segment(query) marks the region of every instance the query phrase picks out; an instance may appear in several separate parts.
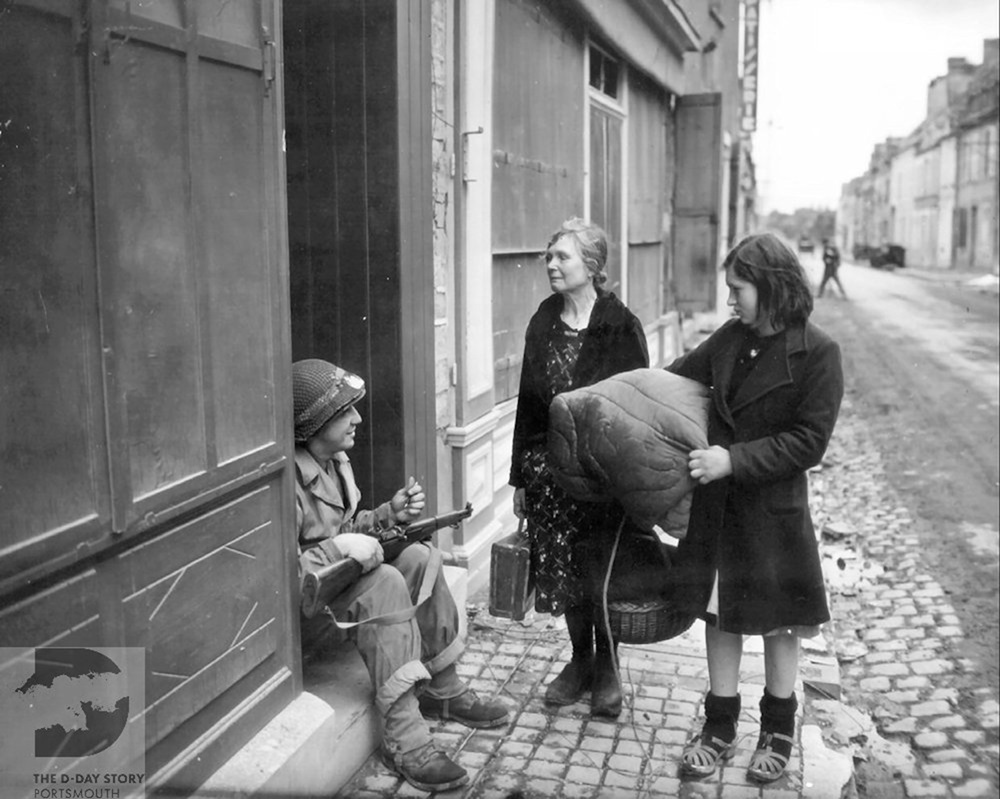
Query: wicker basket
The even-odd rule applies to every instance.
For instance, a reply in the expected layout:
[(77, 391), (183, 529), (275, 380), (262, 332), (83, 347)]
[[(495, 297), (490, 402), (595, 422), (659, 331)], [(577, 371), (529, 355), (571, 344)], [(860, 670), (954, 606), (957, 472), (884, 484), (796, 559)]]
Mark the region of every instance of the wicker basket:
[(643, 600), (614, 600), (608, 603), (608, 614), (612, 636), (618, 643), (633, 644), (647, 644), (671, 639), (683, 633), (691, 627), (696, 617), (682, 611), (675, 605), (658, 597), (653, 599)]

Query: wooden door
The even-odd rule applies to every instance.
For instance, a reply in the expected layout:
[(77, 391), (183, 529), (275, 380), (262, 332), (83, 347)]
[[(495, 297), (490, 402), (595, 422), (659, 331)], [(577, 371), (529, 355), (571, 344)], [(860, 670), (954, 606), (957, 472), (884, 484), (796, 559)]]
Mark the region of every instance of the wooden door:
[(673, 242), (674, 282), (676, 306), (682, 312), (699, 312), (714, 309), (719, 267), (719, 228), (722, 209), (722, 174), (721, 95), (717, 93), (680, 96), (676, 109), (676, 179), (674, 197), (674, 233)]
[(250, 737), (299, 687), (292, 581), (295, 567), (292, 513), (287, 277), (280, 125), (280, 84), (274, 73), (278, 9), (268, 0), (166, 0), (138, 3), (116, 0), (68, 3), (27, 0), (6, 5), (0, 23), (0, 66), (10, 123), (0, 140), (0, 268), (4, 274), (3, 317), (13, 334), (0, 337), (5, 415), (0, 510), (6, 523), (0, 541), (0, 646), (82, 645), (143, 647), (146, 653), (145, 760), (150, 786), (193, 787)]
[(287, 96), (288, 221), (291, 257), (292, 351), (294, 359), (323, 358), (358, 373), (367, 383), (367, 394), (358, 407), (363, 419), (351, 457), (366, 506), (386, 500), (408, 475), (417, 475), (430, 498), (436, 496), (435, 390), (430, 115), (429, 0), (297, 0), (284, 6), (284, 59)]

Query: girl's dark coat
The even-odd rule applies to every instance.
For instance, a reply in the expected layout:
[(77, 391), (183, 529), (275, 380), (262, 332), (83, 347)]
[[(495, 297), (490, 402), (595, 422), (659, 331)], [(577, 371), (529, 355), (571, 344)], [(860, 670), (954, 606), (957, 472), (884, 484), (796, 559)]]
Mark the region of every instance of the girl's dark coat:
[(808, 503), (807, 470), (821, 461), (836, 422), (844, 389), (839, 346), (811, 323), (787, 329), (783, 339), (765, 351), (732, 400), (727, 402), (730, 380), (745, 330), (739, 320), (731, 320), (693, 351), (674, 362), (667, 369), (710, 386), (712, 398), (708, 435), (709, 443), (729, 449), (733, 470), (732, 476), (695, 489), (688, 532), (678, 551), (683, 585), (678, 594), (690, 603), (691, 611), (701, 613), (708, 604), (716, 568), (719, 574), (719, 626), (724, 631), (758, 635), (783, 626), (821, 624), (829, 619), (821, 565)]
[[(620, 372), (649, 367), (649, 360), (646, 339), (641, 322), (613, 293), (598, 289), (598, 299), (594, 305), (573, 375), (574, 388), (590, 385)], [(545, 370), (546, 348), (559, 321), (563, 306), (563, 295), (555, 293), (543, 300), (527, 326), (514, 430), (511, 467), (509, 484), (520, 488), (524, 483), (521, 477), (522, 455), (526, 448), (547, 441), (549, 398), (545, 392)]]

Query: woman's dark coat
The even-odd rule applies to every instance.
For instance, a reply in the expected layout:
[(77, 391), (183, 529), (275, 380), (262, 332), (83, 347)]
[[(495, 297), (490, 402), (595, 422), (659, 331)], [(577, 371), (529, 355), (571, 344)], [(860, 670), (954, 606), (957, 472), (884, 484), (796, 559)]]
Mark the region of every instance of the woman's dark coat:
[[(648, 367), (649, 361), (646, 339), (641, 322), (613, 293), (598, 289), (598, 298), (594, 305), (573, 375), (573, 388), (587, 386), (621, 372)], [(524, 485), (521, 475), (522, 455), (527, 448), (547, 441), (550, 398), (545, 391), (545, 362), (547, 345), (560, 321), (563, 305), (563, 294), (554, 293), (542, 301), (527, 327), (513, 440), (512, 461), (509, 483), (516, 488)]]
[(817, 625), (829, 619), (821, 565), (808, 503), (807, 470), (821, 461), (836, 422), (844, 389), (839, 346), (811, 323), (787, 329), (783, 338), (762, 353), (760, 361), (728, 403), (730, 380), (745, 330), (739, 320), (731, 320), (693, 351), (675, 361), (667, 369), (710, 386), (712, 398), (708, 434), (709, 443), (729, 449), (733, 470), (732, 476), (697, 488), (693, 497), (688, 535), (678, 548), (684, 585), (677, 595), (691, 602), (690, 609), (701, 614), (708, 604), (716, 568), (719, 574), (718, 624), (723, 631), (760, 635), (782, 626)]

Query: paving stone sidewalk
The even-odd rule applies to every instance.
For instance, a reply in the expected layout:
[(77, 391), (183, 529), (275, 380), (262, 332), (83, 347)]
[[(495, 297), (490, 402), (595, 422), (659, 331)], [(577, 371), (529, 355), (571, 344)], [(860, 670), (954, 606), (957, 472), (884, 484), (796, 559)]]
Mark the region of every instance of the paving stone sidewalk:
[[(711, 779), (698, 781), (681, 780), (676, 769), (685, 742), (701, 727), (701, 706), (707, 680), (701, 623), (671, 641), (645, 646), (620, 646), (620, 656), (626, 708), (618, 721), (591, 719), (587, 700), (566, 708), (548, 709), (541, 700), (544, 688), (568, 659), (571, 651), (562, 621), (544, 615), (524, 624), (491, 617), (479, 604), (485, 597), (475, 597), (471, 605), (479, 610), (470, 621), (469, 644), (459, 670), (482, 695), (500, 696), (511, 710), (512, 724), (499, 730), (468, 730), (454, 723), (438, 723), (434, 728), (435, 739), (469, 771), (473, 780), (461, 790), (438, 795), (445, 797), (523, 797), (581, 799), (596, 797), (712, 797), (792, 799), (802, 796), (838, 798), (850, 775), (850, 758), (840, 757), (840, 780), (834, 793), (828, 786), (832, 776), (827, 759), (804, 752), (801, 740), (796, 746), (786, 777), (765, 788), (747, 779), (745, 770), (756, 742), (759, 718), (757, 706), (763, 687), (763, 650), (748, 639), (741, 688), (745, 706), (740, 721), (740, 741), (736, 756)], [(372, 760), (339, 795), (360, 798), (425, 796), (397, 779)], [(803, 713), (800, 709), (798, 732), (803, 730)]]
[[(876, 448), (847, 399), (825, 463), (810, 476), (817, 531), (826, 530), (821, 545), (834, 619), (820, 638), (804, 646), (796, 747), (786, 776), (765, 787), (747, 781), (745, 769), (756, 740), (763, 665), (759, 638), (747, 639), (738, 755), (714, 777), (706, 781), (681, 780), (676, 767), (684, 742), (701, 727), (701, 701), (708, 681), (700, 623), (678, 638), (650, 646), (620, 648), (627, 708), (617, 722), (590, 719), (587, 702), (553, 711), (541, 702), (544, 686), (570, 657), (570, 647), (562, 621), (544, 615), (521, 624), (489, 616), (484, 594), (470, 598), (469, 643), (460, 671), (482, 695), (501, 697), (511, 710), (511, 725), (498, 730), (468, 730), (454, 723), (438, 723), (434, 737), (471, 773), (470, 785), (443, 797), (555, 797), (561, 799), (668, 797), (710, 799), (907, 799), (919, 797), (1000, 797), (997, 686), (977, 686), (969, 678), (976, 665), (963, 658), (954, 644), (965, 634), (946, 594), (922, 565), (911, 515), (891, 489)], [(372, 759), (338, 796), (360, 799), (423, 796)]]

